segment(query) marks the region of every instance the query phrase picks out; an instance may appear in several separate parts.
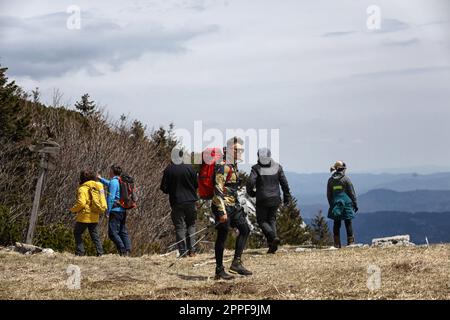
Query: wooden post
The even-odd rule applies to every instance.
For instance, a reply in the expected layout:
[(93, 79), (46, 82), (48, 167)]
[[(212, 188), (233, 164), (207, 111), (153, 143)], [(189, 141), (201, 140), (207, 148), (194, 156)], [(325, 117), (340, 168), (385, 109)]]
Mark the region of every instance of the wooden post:
[(26, 240), (26, 244), (32, 244), (37, 221), (40, 201), (45, 177), (48, 171), (54, 169), (55, 165), (55, 160), (54, 156), (59, 152), (60, 146), (56, 142), (52, 141), (45, 141), (35, 146), (30, 146), (29, 149), (34, 152), (39, 152), (41, 155), (40, 170), (35, 193), (30, 219)]
[[(39, 207), (43, 184), (47, 170), (41, 166), (36, 188), (30, 219), (29, 226), (27, 234), (26, 243), (28, 244), (32, 244), (34, 234), (37, 220)], [(43, 158), (41, 161), (45, 161)]]

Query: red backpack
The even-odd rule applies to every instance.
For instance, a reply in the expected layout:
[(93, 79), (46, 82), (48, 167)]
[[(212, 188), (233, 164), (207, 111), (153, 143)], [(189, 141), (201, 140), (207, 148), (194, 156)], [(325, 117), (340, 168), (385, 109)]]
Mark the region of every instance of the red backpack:
[[(215, 173), (215, 167), (217, 162), (223, 160), (223, 154), (221, 148), (209, 148), (202, 152), (202, 165), (198, 177), (198, 190), (200, 198), (206, 200), (212, 199), (214, 195)], [(229, 178), (227, 176), (227, 181)]]
[(125, 209), (132, 209), (137, 207), (137, 202), (138, 200), (135, 186), (134, 179), (126, 174), (122, 174), (118, 179), (120, 187), (120, 199), (115, 203), (121, 207)]

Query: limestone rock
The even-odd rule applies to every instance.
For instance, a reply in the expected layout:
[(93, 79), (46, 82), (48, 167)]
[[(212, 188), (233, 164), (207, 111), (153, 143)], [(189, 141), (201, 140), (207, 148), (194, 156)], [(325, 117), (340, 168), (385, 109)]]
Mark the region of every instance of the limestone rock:
[(415, 244), (411, 242), (410, 241), (410, 236), (408, 235), (398, 235), (396, 236), (372, 239), (372, 246), (380, 247), (399, 246), (414, 246)]

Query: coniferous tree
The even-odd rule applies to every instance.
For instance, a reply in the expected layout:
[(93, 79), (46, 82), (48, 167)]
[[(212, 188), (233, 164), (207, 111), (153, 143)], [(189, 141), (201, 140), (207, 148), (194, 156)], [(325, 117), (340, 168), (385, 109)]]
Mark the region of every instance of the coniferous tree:
[(177, 144), (178, 143), (174, 135), (173, 130), (174, 126), (172, 123), (169, 125), (169, 129), (165, 129), (162, 125), (158, 130), (152, 132), (150, 137), (153, 143), (157, 146), (162, 148), (162, 152), (166, 152), (168, 151), (170, 152)]
[(8, 83), (8, 79), (6, 75), (7, 68), (0, 68), (0, 139), (5, 139), (17, 142), (22, 140), (30, 136), (31, 132), (29, 127), (30, 123), (30, 116), (25, 107), (25, 101), (21, 100), (22, 91), (20, 87), (16, 85), (14, 81)]
[(294, 197), (293, 200), (286, 206), (282, 206), (277, 220), (278, 235), (281, 240), (283, 244), (287, 244), (296, 245), (304, 244), (309, 241), (310, 237), (310, 233), (309, 229), (304, 222), (300, 214), (300, 211), (297, 207), (297, 201)]
[(39, 88), (40, 87), (36, 87), (32, 92), (33, 103), (40, 103), (40, 98), (41, 94)]
[(314, 245), (321, 246), (327, 246), (332, 245), (333, 242), (332, 239), (326, 219), (322, 214), (322, 210), (321, 209), (315, 217), (312, 223), (312, 236), (311, 240)]
[(136, 141), (140, 141), (145, 138), (146, 125), (145, 127), (139, 120), (135, 120), (132, 125), (131, 128), (131, 132), (132, 138)]
[(96, 109), (96, 106), (94, 101), (89, 100), (89, 94), (85, 93), (81, 98), (81, 101), (79, 101), (75, 103), (75, 108), (85, 117), (91, 116), (95, 113)]

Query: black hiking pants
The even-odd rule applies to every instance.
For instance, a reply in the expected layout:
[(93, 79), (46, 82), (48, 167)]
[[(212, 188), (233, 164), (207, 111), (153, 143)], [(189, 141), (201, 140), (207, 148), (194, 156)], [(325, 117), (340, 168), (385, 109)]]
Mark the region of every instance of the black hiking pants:
[(266, 206), (256, 205), (256, 215), (257, 221), (259, 225), (269, 244), (273, 242), (273, 240), (277, 237), (276, 216), (277, 211), (280, 206)]
[(103, 249), (98, 230), (98, 223), (86, 223), (76, 222), (74, 229), (74, 235), (76, 246), (76, 255), (85, 256), (85, 250), (83, 242), (82, 236), (86, 229), (88, 229), (91, 239), (95, 245), (96, 251), (99, 256), (103, 254)]
[[(240, 259), (247, 243), (248, 238), (250, 233), (250, 228), (247, 222), (244, 211), (240, 208), (234, 207), (226, 207), (227, 214), (228, 218), (227, 222), (218, 224), (216, 227), (217, 231), (217, 236), (215, 244), (215, 250), (216, 266), (219, 268), (223, 266), (223, 256), (226, 242), (228, 234), (231, 228), (235, 228), (239, 230), (239, 234), (236, 239), (234, 259)], [(211, 207), (216, 217), (216, 223), (219, 217), (217, 213), (217, 208), (214, 206)]]
[[(352, 220), (350, 219), (346, 219), (348, 220), (344, 220), (347, 236), (347, 238), (353, 237), (353, 233)], [(340, 230), (342, 222), (342, 220), (337, 219), (335, 220), (334, 221), (333, 228), (333, 232), (334, 236), (340, 236)]]
[(195, 241), (196, 243), (195, 235), (193, 235), (196, 231), (195, 222), (196, 224), (196, 211), (195, 202), (188, 202), (180, 204), (173, 205), (171, 215), (172, 221), (175, 227), (176, 239), (178, 243), (178, 248), (180, 255), (185, 254), (187, 250), (192, 253), (194, 253), (196, 248), (194, 247)]

